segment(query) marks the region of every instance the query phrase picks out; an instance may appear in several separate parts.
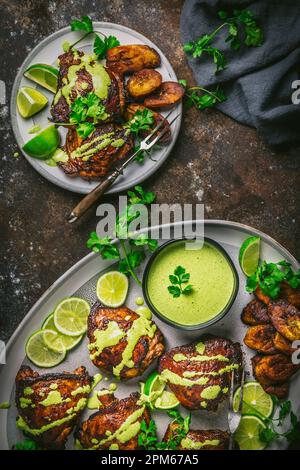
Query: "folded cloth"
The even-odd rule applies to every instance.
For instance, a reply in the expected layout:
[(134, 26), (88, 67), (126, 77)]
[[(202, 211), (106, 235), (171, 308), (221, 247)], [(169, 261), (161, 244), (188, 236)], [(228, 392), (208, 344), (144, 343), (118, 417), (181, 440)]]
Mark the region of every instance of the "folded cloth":
[(228, 63), (225, 69), (215, 74), (215, 65), (211, 57), (204, 56), (194, 59), (188, 54), (188, 60), (196, 78), (197, 83), (205, 87), (220, 85), (227, 97), (226, 101), (218, 105), (218, 109), (240, 122), (255, 127), (259, 133), (268, 144), (275, 145), (300, 141), (300, 105), (292, 103), (293, 82), (299, 79), (300, 49), (300, 5), (298, 1), (292, 0), (261, 0), (257, 1), (235, 0), (186, 0), (181, 14), (181, 36), (183, 44), (197, 38), (206, 33), (210, 33), (223, 22), (218, 16), (218, 11), (225, 10), (230, 12), (233, 8), (242, 9), (249, 9), (253, 14), (263, 32), (264, 42), (260, 47), (248, 47), (242, 44), (238, 51), (232, 50), (229, 44), (224, 42), (228, 29), (221, 30), (215, 38), (213, 46), (225, 52)]

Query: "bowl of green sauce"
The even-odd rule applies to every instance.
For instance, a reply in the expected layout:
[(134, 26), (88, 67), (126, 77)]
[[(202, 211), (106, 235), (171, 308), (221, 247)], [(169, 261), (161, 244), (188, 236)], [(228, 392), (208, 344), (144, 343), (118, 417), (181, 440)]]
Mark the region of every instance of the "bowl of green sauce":
[(193, 240), (179, 239), (171, 240), (161, 245), (150, 258), (145, 269), (143, 277), (143, 295), (148, 306), (156, 316), (171, 326), (186, 330), (198, 330), (206, 328), (223, 318), (230, 309), (236, 297), (239, 287), (239, 278), (233, 262), (223, 247), (213, 240), (204, 237), (203, 244)]

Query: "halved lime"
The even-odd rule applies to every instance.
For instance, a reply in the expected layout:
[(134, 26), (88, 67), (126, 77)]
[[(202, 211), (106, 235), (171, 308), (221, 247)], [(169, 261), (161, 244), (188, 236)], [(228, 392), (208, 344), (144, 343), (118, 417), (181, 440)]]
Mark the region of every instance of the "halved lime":
[[(273, 412), (273, 401), (270, 395), (267, 394), (259, 383), (255, 381), (245, 383), (243, 390), (243, 398), (242, 415), (256, 415), (262, 418), (267, 418), (271, 416)], [(240, 388), (238, 388), (234, 394), (233, 403), (233, 408), (235, 412), (237, 411), (240, 394)]]
[(27, 69), (24, 73), (24, 76), (30, 80), (31, 80), (52, 92), (55, 93), (57, 89), (58, 70), (50, 65), (44, 64), (34, 64)]
[(105, 305), (111, 307), (118, 307), (122, 305), (125, 301), (127, 295), (128, 289), (128, 279), (126, 275), (120, 272), (116, 271), (111, 271), (106, 273), (99, 278), (97, 282), (96, 291), (98, 299)]
[(163, 393), (155, 400), (154, 407), (158, 409), (165, 410), (171, 409), (177, 407), (179, 404), (179, 402), (175, 395), (171, 392), (167, 391), (163, 391)]
[(255, 273), (259, 263), (260, 253), (260, 236), (253, 236), (246, 239), (242, 244), (239, 253), (239, 261), (241, 268), (245, 275), (249, 277)]
[(26, 355), (30, 360), (32, 362), (39, 367), (48, 368), (53, 367), (57, 365), (63, 361), (66, 355), (66, 350), (62, 342), (60, 350), (55, 350), (51, 349), (46, 345), (44, 339), (46, 333), (49, 340), (52, 334), (52, 341), (56, 340), (59, 334), (51, 330), (39, 330), (31, 335), (27, 341), (25, 348)]
[(76, 336), (81, 335), (85, 333), (87, 329), (87, 322), (88, 316), (90, 312), (90, 307), (88, 303), (83, 299), (78, 297), (70, 297), (61, 301), (56, 308), (54, 312), (54, 322), (55, 326), (59, 332), (68, 336)]
[(22, 87), (19, 91), (17, 97), (17, 104), (18, 110), (20, 114), (23, 118), (28, 118), (34, 115), (44, 108), (48, 104), (48, 99), (41, 93), (37, 90), (29, 87)]
[(56, 328), (54, 322), (54, 313), (51, 313), (45, 320), (42, 325), (42, 329), (50, 330), (55, 332), (60, 336), (56, 337), (52, 335), (45, 334), (44, 339), (46, 345), (51, 349), (56, 350), (60, 350), (62, 342), (67, 351), (68, 351), (74, 348), (82, 339), (83, 335), (75, 336), (67, 336), (59, 332)]
[(41, 159), (45, 159), (55, 151), (59, 145), (60, 141), (60, 136), (55, 126), (56, 125), (51, 125), (42, 131), (30, 140), (23, 146), (23, 150), (32, 157)]
[(266, 447), (266, 443), (260, 440), (260, 432), (266, 427), (262, 420), (255, 416), (246, 415), (242, 417), (238, 428), (234, 434), (234, 440), (238, 443), (240, 450), (262, 450)]

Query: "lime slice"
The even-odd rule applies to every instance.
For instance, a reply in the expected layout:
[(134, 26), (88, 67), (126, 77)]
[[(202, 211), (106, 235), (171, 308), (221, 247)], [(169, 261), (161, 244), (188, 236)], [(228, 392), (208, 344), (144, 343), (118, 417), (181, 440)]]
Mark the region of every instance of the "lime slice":
[(98, 299), (105, 305), (111, 307), (118, 307), (122, 305), (125, 301), (127, 295), (128, 289), (128, 279), (126, 275), (117, 271), (110, 271), (99, 278), (97, 282), (96, 291)]
[(57, 89), (58, 71), (57, 69), (51, 66), (44, 64), (34, 64), (27, 69), (24, 73), (24, 76), (30, 80), (31, 80), (52, 92), (55, 93)]
[(42, 131), (30, 140), (23, 146), (23, 150), (29, 155), (35, 158), (45, 159), (55, 151), (59, 145), (60, 141), (60, 137), (55, 125), (51, 125)]
[(239, 254), (239, 262), (242, 270), (245, 275), (249, 277), (255, 273), (259, 263), (260, 253), (260, 237), (256, 236), (248, 238), (242, 243)]
[(82, 339), (83, 335), (75, 336), (67, 336), (59, 332), (56, 328), (54, 322), (54, 315), (52, 312), (45, 320), (42, 326), (42, 329), (50, 330), (56, 332), (58, 335), (58, 337), (53, 337), (53, 335), (48, 335), (46, 332), (44, 336), (44, 341), (47, 346), (51, 349), (56, 350), (61, 350), (61, 342), (67, 351), (73, 349)]
[(34, 115), (44, 108), (48, 104), (48, 99), (41, 93), (39, 91), (29, 87), (22, 87), (19, 91), (17, 97), (17, 104), (18, 110), (20, 114), (23, 118), (28, 118)]
[(90, 306), (84, 299), (76, 297), (70, 297), (61, 301), (56, 308), (54, 312), (54, 322), (55, 326), (59, 332), (68, 336), (76, 336), (81, 335), (85, 333), (87, 329), (87, 322), (88, 316), (90, 312)]
[(234, 434), (234, 440), (238, 443), (240, 450), (262, 450), (266, 447), (266, 443), (261, 441), (259, 437), (261, 431), (266, 428), (266, 427), (262, 420), (255, 416), (246, 415), (242, 417), (238, 428)]
[[(267, 418), (271, 416), (273, 412), (273, 401), (270, 395), (266, 393), (258, 382), (253, 381), (245, 383), (243, 390), (243, 400), (242, 415), (256, 415), (263, 418)], [(240, 388), (235, 391), (233, 402), (233, 410), (237, 412), (240, 394)]]
[(171, 392), (167, 391), (163, 391), (163, 392), (156, 400), (154, 404), (155, 408), (163, 410), (166, 410), (174, 408), (178, 406), (179, 402), (175, 395)]
[(57, 365), (63, 361), (66, 355), (66, 350), (61, 342), (61, 350), (55, 350), (49, 349), (46, 345), (44, 339), (46, 333), (49, 340), (52, 334), (52, 341), (56, 340), (59, 334), (51, 330), (39, 330), (29, 337), (26, 344), (25, 349), (26, 354), (30, 361), (39, 367), (48, 368), (53, 367)]

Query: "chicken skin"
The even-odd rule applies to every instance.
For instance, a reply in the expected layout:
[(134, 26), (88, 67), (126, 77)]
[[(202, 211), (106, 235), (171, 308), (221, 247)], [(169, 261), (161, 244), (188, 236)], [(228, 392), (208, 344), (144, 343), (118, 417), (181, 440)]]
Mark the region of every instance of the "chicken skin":
[(63, 449), (68, 437), (79, 420), (81, 412), (86, 407), (87, 397), (91, 388), (92, 379), (84, 367), (80, 367), (72, 372), (52, 373), (41, 375), (34, 371), (29, 366), (22, 366), (19, 371), (16, 377), (16, 403), (19, 413), (17, 420), (17, 426), (43, 449)]
[(245, 336), (244, 342), (249, 348), (257, 351), (264, 354), (275, 354), (278, 352), (275, 346), (274, 341), (276, 333), (275, 328), (271, 325), (267, 324), (265, 325), (258, 325), (249, 327)]
[(139, 449), (138, 440), (138, 436), (140, 432), (141, 422), (145, 421), (148, 427), (150, 420), (150, 415), (147, 407), (139, 402), (140, 397), (139, 393), (132, 393), (129, 397), (122, 399), (115, 399), (109, 404), (90, 416), (86, 421), (84, 421), (76, 433), (76, 446), (82, 449), (105, 450), (135, 450)]
[[(190, 429), (186, 435), (181, 441), (177, 448), (179, 450), (227, 450), (229, 446), (229, 440), (230, 436), (228, 432), (219, 430), (192, 430)], [(168, 427), (163, 440), (165, 443), (172, 439), (176, 439), (176, 432), (178, 428), (178, 424), (172, 422)]]
[(119, 308), (111, 308), (105, 307), (97, 302), (92, 308), (88, 321), (88, 333), (90, 357), (94, 365), (122, 379), (128, 379), (142, 375), (152, 362), (164, 353), (163, 335), (152, 320), (137, 313), (124, 306)]
[(240, 345), (227, 339), (215, 337), (204, 337), (197, 342), (187, 345), (175, 347), (163, 355), (159, 364), (159, 372), (177, 398), (184, 407), (192, 410), (203, 409), (215, 411), (219, 405), (228, 395), (231, 379), (232, 371), (236, 374), (239, 380), (243, 360)]
[(268, 314), (268, 310), (266, 304), (258, 300), (254, 299), (248, 303), (242, 312), (241, 318), (242, 322), (248, 325), (253, 326), (271, 323)]
[(284, 300), (279, 300), (275, 302), (270, 302), (268, 306), (268, 314), (270, 318), (273, 325), (276, 329), (283, 337), (292, 342), (296, 340), (300, 340), (300, 311), (296, 307)]

